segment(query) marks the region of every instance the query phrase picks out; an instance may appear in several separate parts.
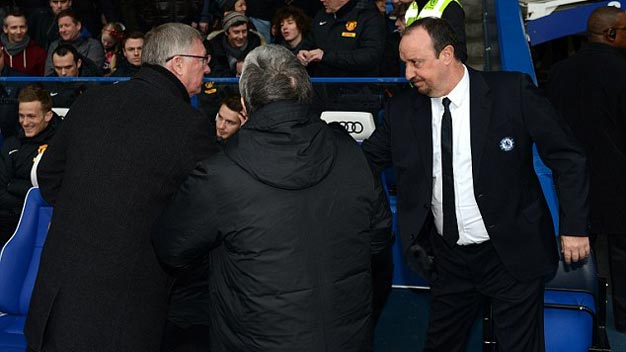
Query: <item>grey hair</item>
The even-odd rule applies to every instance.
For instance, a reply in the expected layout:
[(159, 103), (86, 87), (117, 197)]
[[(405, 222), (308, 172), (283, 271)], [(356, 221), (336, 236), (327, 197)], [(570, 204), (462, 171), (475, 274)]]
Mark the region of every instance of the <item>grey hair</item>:
[(167, 23), (156, 27), (149, 31), (145, 36), (142, 54), (142, 63), (152, 64), (156, 65), (165, 66), (167, 59), (173, 56), (181, 54), (188, 54), (196, 39), (202, 41), (201, 33), (192, 27), (181, 23)]
[(308, 104), (312, 102), (313, 90), (309, 76), (304, 66), (299, 63), (294, 55), (287, 49), (279, 45), (270, 44), (256, 48), (247, 55), (243, 65), (239, 85), (240, 93), (244, 100), (248, 112), (254, 111), (274, 101), (287, 100)]

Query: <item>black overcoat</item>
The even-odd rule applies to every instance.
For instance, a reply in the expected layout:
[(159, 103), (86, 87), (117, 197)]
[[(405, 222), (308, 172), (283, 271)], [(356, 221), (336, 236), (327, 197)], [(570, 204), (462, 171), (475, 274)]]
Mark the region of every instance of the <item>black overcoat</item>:
[(167, 311), (168, 293), (171, 281), (157, 261), (150, 242), (150, 232), (153, 222), (196, 161), (209, 156), (214, 144), (208, 130), (210, 122), (190, 106), (186, 90), (177, 78), (162, 67), (144, 66), (133, 80), (106, 87), (90, 89), (75, 102), (66, 118), (66, 122), (50, 144), (39, 165), (38, 175), (42, 196), (54, 205), (54, 214), (43, 252), (25, 329), (28, 345), (37, 351), (42, 348), (47, 351), (158, 351)]

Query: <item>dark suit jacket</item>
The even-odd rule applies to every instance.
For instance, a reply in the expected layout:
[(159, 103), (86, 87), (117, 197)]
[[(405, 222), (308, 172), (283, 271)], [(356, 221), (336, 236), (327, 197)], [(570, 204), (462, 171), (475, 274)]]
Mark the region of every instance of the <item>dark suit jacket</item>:
[[(522, 281), (551, 273), (555, 270), (558, 258), (552, 221), (540, 185), (533, 168), (532, 145), (536, 142), (541, 158), (553, 171), (561, 205), (560, 232), (569, 235), (585, 235), (587, 231), (587, 199), (588, 185), (584, 154), (547, 100), (540, 96), (529, 78), (519, 73), (484, 73), (470, 69), (470, 113), (473, 177), (475, 197), (491, 240), (502, 261), (511, 274)], [(384, 122), (362, 146), (372, 166), (379, 171), (393, 161), (398, 191), (398, 226), (402, 243), (409, 265), (419, 272), (424, 270), (418, 261), (418, 239), (431, 231), (423, 225), (431, 226), (432, 168), (431, 99), (410, 89), (393, 98), (387, 106)], [(507, 137), (515, 142), (512, 150), (506, 151), (499, 145)]]
[(29, 346), (35, 350), (84, 351), (105, 350), (116, 351), (158, 351), (167, 312), (168, 294), (171, 281), (158, 262), (151, 245), (150, 236), (153, 223), (180, 184), (198, 160), (209, 157), (214, 136), (209, 134), (209, 122), (201, 113), (191, 107), (185, 88), (173, 74), (161, 67), (144, 65), (134, 79), (114, 85), (90, 89), (73, 104), (62, 127), (52, 140), (39, 165), (38, 177), (43, 197), (55, 207), (48, 236), (43, 250), (37, 279), (32, 296), (25, 332)]

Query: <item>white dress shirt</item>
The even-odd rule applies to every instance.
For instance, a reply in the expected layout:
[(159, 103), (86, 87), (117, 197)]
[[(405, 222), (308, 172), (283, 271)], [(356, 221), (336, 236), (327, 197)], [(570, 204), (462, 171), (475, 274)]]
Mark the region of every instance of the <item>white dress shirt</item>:
[[(455, 199), (455, 207), (459, 237), (457, 244), (464, 245), (480, 243), (490, 239), (484, 223), (483, 219), (475, 199), (473, 184), (470, 118), (470, 79), (466, 66), (463, 77), (446, 98), (451, 100), (450, 109), (452, 120), (452, 151)], [(431, 98), (432, 122), (433, 156), (433, 187), (431, 204), (435, 223), (438, 233), (442, 235), (443, 223), (442, 192), (441, 125), (444, 108), (442, 102), (443, 97)]]

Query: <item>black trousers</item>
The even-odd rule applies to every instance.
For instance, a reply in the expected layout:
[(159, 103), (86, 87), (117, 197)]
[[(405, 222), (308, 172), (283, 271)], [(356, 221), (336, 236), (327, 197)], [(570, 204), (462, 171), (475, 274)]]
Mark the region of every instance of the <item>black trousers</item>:
[[(465, 351), (467, 342), (471, 328), (486, 299), (491, 301), (496, 342), (499, 351), (514, 352), (518, 351), (541, 352), (545, 350), (543, 322), (543, 298), (544, 280), (540, 278), (526, 282), (521, 282), (511, 276), (502, 263), (490, 241), (475, 245), (449, 247), (443, 240), (440, 235), (434, 234), (431, 239), (435, 256), (434, 267), (435, 271), (431, 285), (432, 300), (428, 333), (424, 351), (443, 352)], [(532, 253), (527, 257), (532, 261)]]

